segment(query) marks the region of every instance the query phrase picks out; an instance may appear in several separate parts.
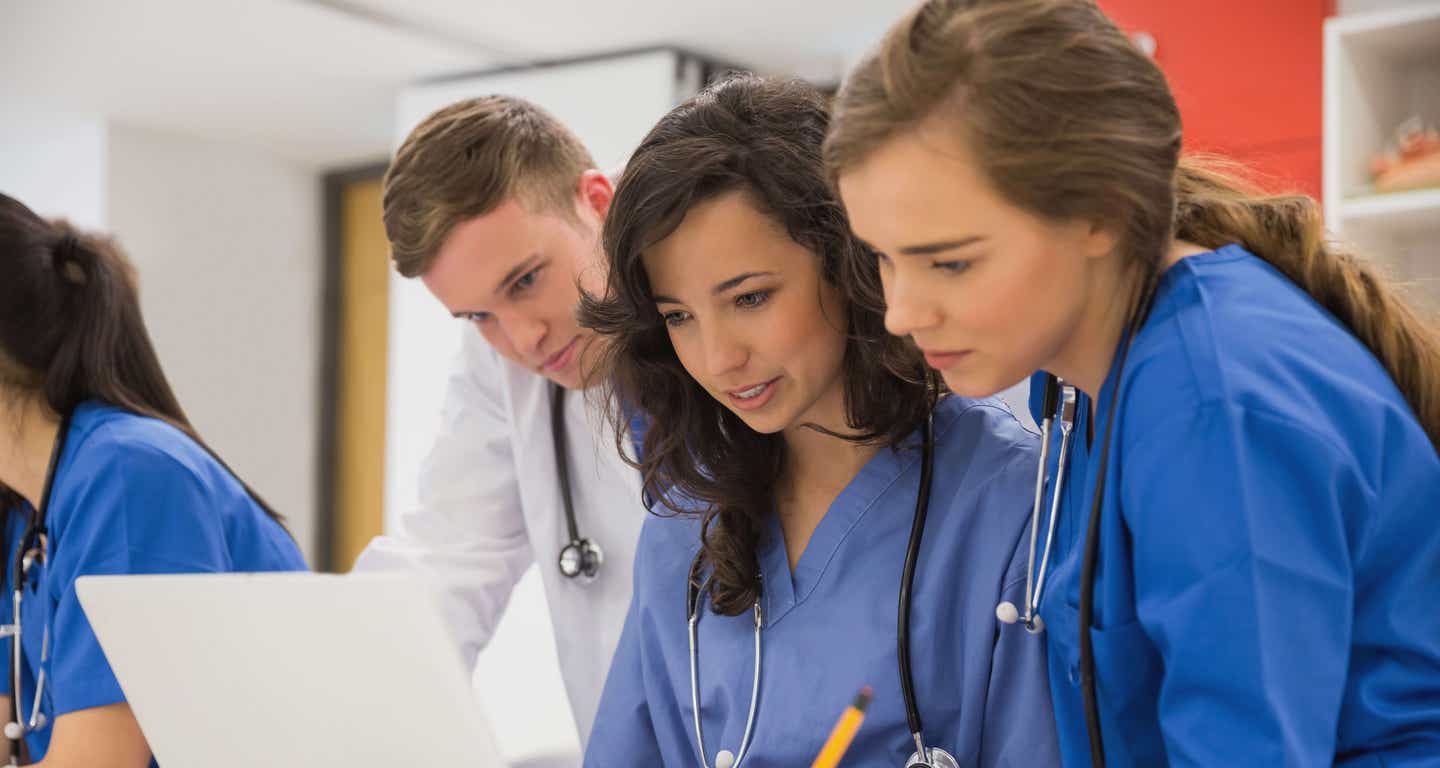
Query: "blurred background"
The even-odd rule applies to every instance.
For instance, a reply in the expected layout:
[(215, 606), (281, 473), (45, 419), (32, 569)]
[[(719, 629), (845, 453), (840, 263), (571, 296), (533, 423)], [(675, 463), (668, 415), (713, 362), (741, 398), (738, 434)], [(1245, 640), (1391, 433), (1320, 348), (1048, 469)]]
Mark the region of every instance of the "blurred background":
[[(431, 440), (459, 326), (417, 284), (391, 275), (379, 212), (379, 180), (393, 147), (429, 112), (455, 99), (499, 91), (534, 99), (577, 130), (603, 168), (619, 168), (653, 121), (716, 74), (735, 67), (803, 77), (829, 89), (912, 3), (898, 0), (732, 0), (722, 3), (621, 0), (497, 2), (441, 0), (0, 0), (0, 189), (42, 213), (115, 234), (139, 269), (147, 320), (178, 394), (202, 435), (287, 517), (311, 564), (319, 570), (347, 571), (361, 547), (414, 501), (416, 470)], [(1223, 153), (1251, 163), (1262, 186), (1321, 198), (1332, 233), (1355, 243), (1435, 306), (1440, 295), (1440, 177), (1387, 176), (1416, 135), (1440, 123), (1440, 2), (1421, 0), (1099, 0), (1169, 76), (1185, 118), (1187, 149)], [(543, 594), (533, 573), (526, 578), (477, 670), (477, 686), (508, 757), (532, 764), (572, 754), (577, 746), (555, 664)]]

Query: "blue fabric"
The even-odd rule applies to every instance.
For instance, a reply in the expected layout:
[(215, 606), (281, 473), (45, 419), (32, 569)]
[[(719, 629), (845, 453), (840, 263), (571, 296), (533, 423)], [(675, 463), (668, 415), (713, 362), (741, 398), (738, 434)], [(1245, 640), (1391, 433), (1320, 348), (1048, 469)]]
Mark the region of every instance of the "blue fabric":
[[(44, 627), (49, 625), (51, 645), (41, 709), (51, 720), (70, 712), (122, 702), (125, 698), (82, 609), (72, 585), (81, 575), (302, 570), (306, 567), (297, 546), (281, 525), (268, 517), (229, 473), (188, 437), (167, 424), (97, 403), (84, 403), (73, 414), (68, 440), (58, 468), (48, 513), (49, 561), (38, 568), (38, 589), (27, 592), (22, 606), (23, 640), (22, 690), (27, 714), (34, 696)], [(31, 510), (10, 510), (5, 522), (6, 567), (0, 613), (8, 623), (13, 613), (10, 597), (16, 548)], [(32, 758), (39, 761), (46, 752), (54, 725), (27, 736)], [(0, 692), (10, 694), (10, 678), (1, 675)], [(0, 641), (8, 660), (11, 640)]]
[[(999, 402), (947, 397), (935, 410), (936, 455), (929, 514), (916, 577), (911, 622), (916, 689), (928, 742), (956, 753), (964, 765), (1055, 765), (1058, 759), (1041, 641), (1016, 626), (998, 626), (993, 614), (1000, 599), (1021, 600), (1038, 442)], [(874, 701), (844, 763), (848, 765), (901, 765), (913, 749), (905, 719), (896, 652), (898, 593), (921, 470), (918, 434), (899, 451), (882, 450), (855, 476), (821, 520), (792, 574), (779, 524), (773, 516), (759, 553), (764, 587), (761, 688), (752, 744), (740, 768), (810, 765), (839, 716), (863, 685), (874, 687)], [(652, 765), (696, 766), (698, 753), (692, 719), (686, 607), (687, 576), (700, 544), (698, 521), (686, 516), (649, 518), (642, 530), (635, 567), (635, 594), (586, 753), (586, 766)], [(738, 752), (749, 709), (754, 651), (752, 613), (729, 617), (710, 612), (707, 604), (699, 623), (700, 694), (708, 761), (722, 748)]]
[[(1162, 277), (1152, 314), (1136, 338), (1124, 371), (1101, 517), (1092, 636), (1106, 759), (1110, 766), (1201, 766), (1440, 765), (1440, 539), (1440, 459), (1401, 394), (1373, 355), (1309, 296), (1261, 260), (1235, 245), (1181, 260)], [(1091, 399), (1082, 396), (1056, 542), (1054, 572), (1040, 608), (1048, 627), (1050, 677), (1065, 766), (1091, 764), (1079, 682), (1079, 573), (1105, 418), (1117, 382), (1113, 366), (1096, 403), (1092, 445), (1086, 445)], [(1039, 377), (1032, 381), (1032, 412), (1038, 412)]]

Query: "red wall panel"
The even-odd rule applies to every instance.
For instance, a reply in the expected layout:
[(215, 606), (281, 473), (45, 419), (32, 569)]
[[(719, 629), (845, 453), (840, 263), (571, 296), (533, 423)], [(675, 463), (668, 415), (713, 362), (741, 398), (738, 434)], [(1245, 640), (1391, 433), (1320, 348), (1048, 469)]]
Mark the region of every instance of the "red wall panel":
[(1186, 151), (1215, 152), (1252, 164), (1262, 184), (1273, 190), (1298, 190), (1319, 198), (1321, 187), (1321, 130), (1323, 19), (1333, 10), (1333, 0), (1099, 0), (1101, 7), (1127, 31), (1149, 33), (1157, 40), (1155, 59), (1167, 76), (1182, 113)]

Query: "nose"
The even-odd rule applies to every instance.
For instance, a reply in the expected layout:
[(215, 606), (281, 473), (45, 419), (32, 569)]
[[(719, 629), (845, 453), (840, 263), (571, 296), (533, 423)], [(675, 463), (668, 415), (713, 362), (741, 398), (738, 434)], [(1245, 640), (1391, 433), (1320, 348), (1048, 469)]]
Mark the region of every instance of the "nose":
[(918, 276), (912, 276), (897, 268), (887, 277), (882, 277), (886, 306), (884, 322), (887, 331), (896, 336), (907, 336), (939, 325), (941, 313), (935, 301), (928, 296)]
[(742, 368), (748, 360), (748, 346), (722, 322), (711, 323), (708, 328), (702, 327), (702, 350), (705, 372), (711, 376), (720, 376)]
[(506, 333), (517, 352), (528, 357), (537, 357), (541, 352), (543, 343), (547, 335), (548, 328), (546, 323), (543, 319), (520, 314), (515, 314), (508, 317), (499, 318)]

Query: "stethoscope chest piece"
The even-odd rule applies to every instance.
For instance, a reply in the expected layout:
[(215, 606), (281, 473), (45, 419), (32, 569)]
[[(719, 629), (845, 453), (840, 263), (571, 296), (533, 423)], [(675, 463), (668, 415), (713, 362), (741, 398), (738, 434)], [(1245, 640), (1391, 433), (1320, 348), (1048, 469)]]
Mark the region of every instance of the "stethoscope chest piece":
[(922, 760), (919, 751), (912, 753), (906, 763), (904, 768), (959, 768), (959, 763), (950, 753), (940, 748), (926, 748), (927, 758)]
[(568, 578), (577, 578), (586, 583), (594, 582), (604, 560), (603, 549), (589, 539), (579, 539), (567, 544), (560, 552), (558, 563), (561, 574)]
[(564, 420), (564, 387), (551, 383), (552, 439), (559, 488), (569, 540), (561, 549), (557, 561), (561, 575), (585, 585), (594, 582), (604, 561), (603, 550), (590, 539), (580, 535), (573, 503), (568, 460), (566, 456), (566, 434)]

